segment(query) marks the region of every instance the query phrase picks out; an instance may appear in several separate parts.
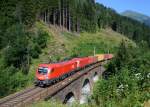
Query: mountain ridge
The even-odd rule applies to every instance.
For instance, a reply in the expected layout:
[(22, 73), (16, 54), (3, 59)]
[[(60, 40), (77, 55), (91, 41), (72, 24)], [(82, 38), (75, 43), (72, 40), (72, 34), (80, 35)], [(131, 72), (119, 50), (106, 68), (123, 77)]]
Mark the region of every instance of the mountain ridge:
[(134, 20), (136, 20), (149, 26), (150, 26), (150, 16), (142, 14), (142, 13), (130, 10), (127, 10), (123, 12), (122, 11), (121, 15), (124, 16), (128, 17)]

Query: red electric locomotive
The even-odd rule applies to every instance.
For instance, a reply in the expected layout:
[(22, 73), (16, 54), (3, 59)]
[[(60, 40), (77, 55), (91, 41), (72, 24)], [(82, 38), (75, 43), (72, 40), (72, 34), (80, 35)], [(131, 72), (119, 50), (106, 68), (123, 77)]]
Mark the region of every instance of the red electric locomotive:
[(74, 61), (68, 61), (59, 63), (51, 64), (40, 64), (36, 72), (36, 80), (35, 84), (40, 86), (49, 85), (55, 82), (60, 80), (61, 79), (65, 78), (65, 76), (66, 76), (71, 73), (71, 72), (77, 68), (77, 63)]

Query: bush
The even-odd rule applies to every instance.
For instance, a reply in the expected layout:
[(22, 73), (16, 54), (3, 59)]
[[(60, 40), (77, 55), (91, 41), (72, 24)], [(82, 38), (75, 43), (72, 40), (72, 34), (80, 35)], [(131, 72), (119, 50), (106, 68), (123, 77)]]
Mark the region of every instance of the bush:
[(48, 34), (47, 33), (40, 30), (36, 33), (38, 34), (34, 34), (33, 39), (33, 41), (31, 41), (32, 45), (31, 46), (31, 50), (30, 48), (31, 53), (30, 51), (32, 57), (34, 58), (38, 58), (40, 53), (42, 53), (42, 49), (44, 49), (45, 48), (47, 44), (47, 40)]
[(33, 45), (31, 49), (31, 54), (32, 58), (38, 58), (40, 53), (41, 53), (41, 49), (37, 43), (33, 44)]
[[(149, 83), (150, 77), (149, 71), (150, 59), (149, 61), (150, 56), (148, 49), (147, 51), (146, 49), (144, 54), (140, 51), (144, 49), (143, 47), (142, 49), (138, 47), (130, 49), (128, 46), (125, 46), (125, 43), (121, 43), (120, 47), (116, 56), (115, 57), (115, 58), (108, 66), (107, 70), (105, 76), (107, 76), (107, 80), (105, 79), (99, 80), (94, 89), (94, 91), (93, 98), (99, 106), (104, 107), (141, 107), (145, 100), (146, 101), (150, 99), (149, 88), (150, 87)], [(106, 74), (110, 74), (108, 75), (106, 75)]]
[(27, 79), (26, 81), (26, 76), (23, 74), (17, 69), (13, 66), (11, 66), (4, 69), (1, 69), (0, 76), (0, 88), (1, 92), (0, 93), (0, 97), (10, 94), (14, 92), (21, 87), (25, 86)]
[(46, 46), (47, 39), (48, 35), (46, 32), (39, 31), (38, 33), (38, 37), (36, 39), (37, 43), (41, 48), (45, 48)]

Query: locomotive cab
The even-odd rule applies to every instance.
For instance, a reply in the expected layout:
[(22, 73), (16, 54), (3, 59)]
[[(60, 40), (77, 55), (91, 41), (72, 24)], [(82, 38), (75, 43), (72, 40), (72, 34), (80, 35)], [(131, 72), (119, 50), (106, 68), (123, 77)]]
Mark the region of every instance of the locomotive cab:
[(36, 72), (36, 78), (35, 85), (39, 86), (43, 86), (42, 87), (46, 85), (50, 85), (51, 84), (51, 80), (49, 80), (49, 78), (51, 74), (51, 73), (53, 70), (53, 68), (50, 68), (46, 66), (39, 66)]
[(45, 67), (39, 67), (38, 69), (38, 73), (44, 75), (46, 75), (48, 73), (49, 69)]
[(45, 67), (39, 67), (38, 69), (38, 73), (42, 75), (47, 75), (51, 73), (52, 69)]

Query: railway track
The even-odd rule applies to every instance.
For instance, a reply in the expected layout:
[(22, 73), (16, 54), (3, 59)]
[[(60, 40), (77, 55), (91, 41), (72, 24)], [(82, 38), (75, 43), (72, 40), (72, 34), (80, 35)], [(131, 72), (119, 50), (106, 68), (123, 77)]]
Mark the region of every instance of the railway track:
[(87, 72), (91, 71), (101, 65), (100, 61), (99, 63), (97, 63), (85, 68), (86, 69), (81, 69), (80, 72), (78, 72), (71, 76), (51, 86), (46, 88), (34, 87), (32, 87), (23, 91), (19, 92), (4, 98), (0, 100), (0, 107), (24, 107), (28, 105), (33, 103), (33, 102), (41, 100), (45, 100), (47, 98), (51, 97), (56, 94), (60, 90), (66, 87), (74, 81), (81, 77), (82, 76)]
[(0, 101), (0, 107), (12, 107), (16, 105), (13, 105), (23, 101), (25, 99), (31, 97), (34, 93), (35, 95), (37, 91), (38, 92), (42, 90), (42, 88), (38, 87), (32, 87), (23, 91), (9, 96), (1, 100)]

